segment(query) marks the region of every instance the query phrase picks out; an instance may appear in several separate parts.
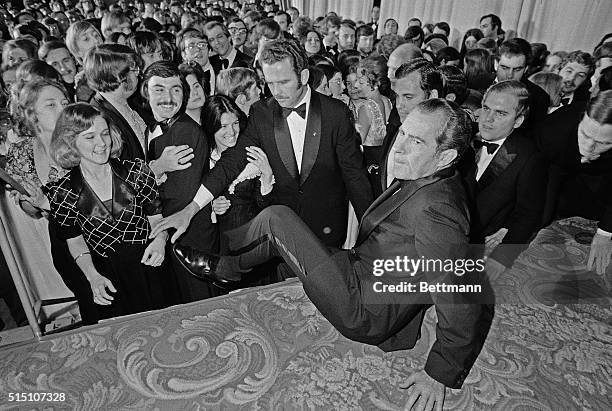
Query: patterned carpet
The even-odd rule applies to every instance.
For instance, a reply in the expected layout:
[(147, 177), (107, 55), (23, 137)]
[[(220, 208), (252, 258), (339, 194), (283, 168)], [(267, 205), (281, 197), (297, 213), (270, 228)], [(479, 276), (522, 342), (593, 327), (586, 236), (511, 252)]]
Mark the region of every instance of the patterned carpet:
[[(69, 333), (44, 341), (0, 352), (0, 409), (43, 409), (110, 410), (295, 409), (348, 410), (365, 409), (400, 410), (407, 398), (407, 392), (397, 387), (413, 370), (422, 368), (434, 337), (435, 315), (432, 309), (428, 312), (420, 341), (413, 350), (390, 353), (345, 339), (323, 318), (305, 296), (299, 282), (292, 282), (248, 290), (225, 297), (119, 320)], [(585, 220), (575, 218), (556, 223), (542, 231), (512, 269), (505, 274), (497, 290), (516, 303), (498, 305), (494, 322), (485, 347), (461, 390), (448, 390), (445, 409), (468, 409), (609, 410), (612, 393), (612, 312), (610, 295), (600, 279), (585, 270), (588, 234), (594, 232), (596, 226)], [(64, 402), (8, 403), (9, 392), (59, 392), (67, 394)]]

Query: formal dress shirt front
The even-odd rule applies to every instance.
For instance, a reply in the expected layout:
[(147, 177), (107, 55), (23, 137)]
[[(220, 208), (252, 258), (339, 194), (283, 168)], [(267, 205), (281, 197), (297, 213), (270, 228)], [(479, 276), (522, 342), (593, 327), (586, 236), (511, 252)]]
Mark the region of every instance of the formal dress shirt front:
[(476, 180), (479, 181), (487, 167), (488, 167), (490, 163), (505, 141), (507, 137), (502, 139), (494, 141), (490, 141), (490, 143), (498, 144), (497, 149), (493, 153), (489, 154), (487, 148), (483, 146), (478, 150), (477, 155), (477, 169)]
[(311, 90), (309, 86), (306, 86), (306, 92), (303, 98), (297, 103), (295, 107), (298, 107), (303, 104), (306, 104), (306, 111), (305, 118), (302, 118), (298, 113), (293, 112), (286, 118), (290, 133), (290, 137), (292, 141), (293, 149), (299, 173), (301, 171), (301, 167), (305, 141), (306, 126), (309, 112), (311, 95)]

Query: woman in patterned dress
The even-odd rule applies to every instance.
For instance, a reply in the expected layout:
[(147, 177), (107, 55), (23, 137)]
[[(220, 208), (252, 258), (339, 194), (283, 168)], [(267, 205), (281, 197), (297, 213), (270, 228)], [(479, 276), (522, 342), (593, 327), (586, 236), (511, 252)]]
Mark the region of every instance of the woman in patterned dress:
[[(98, 109), (89, 104), (77, 103), (66, 107), (60, 116), (53, 134), (51, 152), (55, 161), (70, 172), (60, 179), (44, 186), (43, 190), (48, 199), (50, 212), (67, 241), (70, 254), (81, 270), (90, 287), (87, 294), (97, 306), (98, 319), (106, 318), (160, 308), (167, 306), (166, 293), (170, 279), (159, 268), (165, 257), (166, 231), (152, 240), (148, 239), (152, 224), (161, 219), (161, 204), (153, 173), (143, 160), (117, 160), (123, 144), (121, 138), (114, 126), (106, 121)], [(37, 202), (42, 203), (44, 199), (39, 198)]]

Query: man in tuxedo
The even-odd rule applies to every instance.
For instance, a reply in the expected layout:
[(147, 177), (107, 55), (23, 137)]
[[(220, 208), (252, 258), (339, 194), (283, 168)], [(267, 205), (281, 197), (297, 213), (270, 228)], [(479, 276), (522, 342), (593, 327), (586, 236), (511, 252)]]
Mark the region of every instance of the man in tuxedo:
[(326, 16), (321, 25), (321, 33), (323, 36), (323, 44), (325, 51), (334, 57), (339, 53), (338, 46), (338, 39), (337, 35), (340, 28), (341, 20), (337, 15), (333, 15)]
[(232, 37), (232, 41), (233, 47), (240, 51), (251, 58), (255, 55), (248, 50), (246, 46), (248, 31), (246, 24), (239, 17), (234, 17), (229, 20), (228, 29)]
[(455, 110), (444, 99), (432, 99), (421, 103), (411, 112), (402, 125), (395, 150), (394, 173), (398, 179), (368, 208), (361, 222), (356, 248), (331, 254), (294, 212), (287, 207), (275, 206), (266, 208), (254, 220), (238, 229), (241, 233), (230, 246), (230, 250), (240, 250), (238, 255), (214, 259), (180, 246), (175, 246), (175, 253), (188, 269), (212, 277), (229, 279), (246, 276), (236, 273), (275, 256), (281, 256), (301, 280), (305, 293), (325, 318), (341, 333), (348, 338), (368, 344), (376, 345), (386, 352), (413, 348), (420, 336), (420, 329), (426, 311), (434, 305), (437, 315), (436, 338), (423, 369), (414, 373), (399, 386), (412, 389), (404, 409), (442, 410), (446, 387), (457, 389), (461, 387), (479, 353), (486, 338), (493, 315), (492, 306), (486, 305), (486, 293), (441, 293), (424, 290), (402, 293), (376, 291), (400, 283), (421, 284), (481, 285), (486, 292), (486, 280), (481, 269), (462, 275), (458, 271), (433, 268), (418, 269), (409, 273), (404, 269), (391, 264), (381, 272), (381, 261), (390, 262), (398, 258), (464, 261), (468, 256), (469, 215), (466, 195), (459, 175), (454, 169), (455, 162), (469, 148), (470, 120), (462, 110)]
[[(209, 170), (210, 149), (207, 138), (202, 129), (185, 111), (189, 95), (187, 82), (180, 72), (177, 65), (169, 61), (159, 61), (150, 65), (144, 73), (142, 93), (150, 106), (156, 121), (147, 134), (148, 158), (163, 162), (163, 154), (178, 147), (186, 147), (191, 150), (190, 163), (181, 169), (166, 173), (158, 179), (160, 195), (162, 202), (162, 215), (167, 216), (183, 208), (190, 202), (200, 185), (200, 181)], [(198, 214), (185, 234), (180, 240), (181, 244), (197, 248), (207, 252), (218, 252), (218, 228), (211, 221), (212, 208), (207, 205), (202, 212)], [(182, 302), (190, 302), (217, 295), (220, 292), (207, 283), (194, 278), (173, 260), (172, 265), (182, 297)]]
[(266, 44), (261, 56), (262, 68), (266, 82), (274, 97), (252, 105), (247, 126), (234, 147), (226, 150), (209, 175), (203, 181), (203, 185), (192, 203), (183, 210), (165, 219), (158, 227), (173, 227), (178, 229), (172, 239), (178, 238), (188, 226), (191, 218), (205, 205), (221, 194), (246, 166), (249, 146), (259, 146), (267, 155), (276, 181), (272, 194), (272, 204), (282, 204), (290, 207), (299, 215), (322, 242), (328, 246), (338, 247), (345, 241), (348, 216), (348, 200), (350, 200), (358, 217), (362, 216), (372, 200), (372, 194), (360, 146), (360, 139), (353, 126), (348, 108), (340, 101), (317, 93), (308, 87), (308, 67), (306, 53), (292, 41), (276, 40)]
[(210, 85), (210, 90), (215, 90), (216, 75), (214, 69), (209, 60), (209, 44), (208, 39), (205, 35), (198, 32), (192, 33), (190, 32), (188, 37), (184, 36), (181, 40), (179, 46), (181, 50), (181, 54), (184, 62), (195, 62), (199, 64), (204, 72), (205, 76), (205, 81), (208, 81)]
[(529, 92), (521, 82), (514, 80), (506, 80), (492, 85), (485, 94), (479, 119), (479, 137), (473, 142), (476, 153), (476, 163), (473, 167), (471, 175), (475, 180), (476, 210), (472, 236), (475, 242), (485, 242), (485, 252), (488, 256), (487, 263), (487, 271), (491, 279), (498, 277), (515, 259), (539, 228), (544, 207), (547, 179), (547, 167), (533, 140), (523, 136), (519, 129), (527, 114), (529, 97)]
[(578, 110), (584, 110), (588, 101), (590, 96), (589, 89), (590, 85), (588, 81), (595, 71), (595, 62), (592, 56), (588, 53), (580, 51), (573, 51), (564, 60), (559, 74), (562, 78), (562, 88), (561, 105), (556, 108), (557, 111), (560, 107), (575, 105), (579, 106)]
[(548, 108), (550, 105), (550, 98), (546, 92), (540, 87), (528, 80), (525, 76), (526, 71), (532, 55), (530, 43), (519, 37), (503, 42), (499, 50), (499, 61), (496, 62), (496, 82), (508, 80), (513, 80), (520, 81), (527, 89), (529, 93), (529, 115), (522, 121), (521, 130), (527, 137), (531, 137), (534, 126), (545, 118), (548, 113)]
[(205, 25), (206, 34), (209, 40), (210, 47), (217, 54), (210, 57), (210, 62), (216, 75), (223, 69), (238, 67), (242, 67), (249, 68), (252, 64), (252, 59), (244, 53), (234, 48), (231, 41), (231, 35), (227, 27), (223, 24), (216, 21), (211, 21)]
[(556, 217), (582, 216), (599, 222), (597, 232), (593, 238), (587, 263), (587, 269), (595, 269), (598, 274), (603, 275), (609, 263), (612, 250), (612, 90), (601, 93), (591, 100), (584, 111), (570, 111), (566, 117), (553, 122), (545, 121), (538, 130), (538, 141), (542, 152), (551, 163), (547, 204), (544, 223), (546, 224)]

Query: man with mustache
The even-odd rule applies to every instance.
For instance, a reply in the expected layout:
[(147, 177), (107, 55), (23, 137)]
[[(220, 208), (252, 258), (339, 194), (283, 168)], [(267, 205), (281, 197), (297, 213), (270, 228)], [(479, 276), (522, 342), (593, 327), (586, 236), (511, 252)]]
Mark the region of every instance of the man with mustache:
[[(200, 182), (208, 172), (209, 166), (210, 149), (207, 138), (202, 129), (185, 111), (189, 96), (189, 86), (175, 63), (168, 61), (159, 61), (149, 65), (144, 74), (142, 90), (143, 97), (147, 100), (156, 121), (147, 133), (148, 158), (160, 161), (163, 153), (169, 150), (180, 150), (186, 146), (193, 150), (193, 154), (182, 160), (192, 164), (186, 168), (166, 173), (160, 180), (161, 184), (159, 188), (162, 204), (162, 215), (167, 216), (180, 210), (189, 204), (200, 186)], [(208, 205), (194, 219), (179, 243), (206, 252), (216, 252), (218, 248), (218, 232), (211, 220), (212, 207)], [(207, 283), (194, 278), (173, 260), (172, 267), (175, 273), (183, 303), (218, 295), (218, 290)]]
[(572, 51), (563, 62), (559, 75), (562, 77), (562, 88), (561, 105), (556, 108), (564, 107), (574, 105), (579, 106), (578, 110), (584, 110), (589, 99), (589, 94), (588, 87), (583, 87), (583, 84), (593, 75), (595, 68), (595, 62), (592, 56), (588, 53), (581, 51)]

